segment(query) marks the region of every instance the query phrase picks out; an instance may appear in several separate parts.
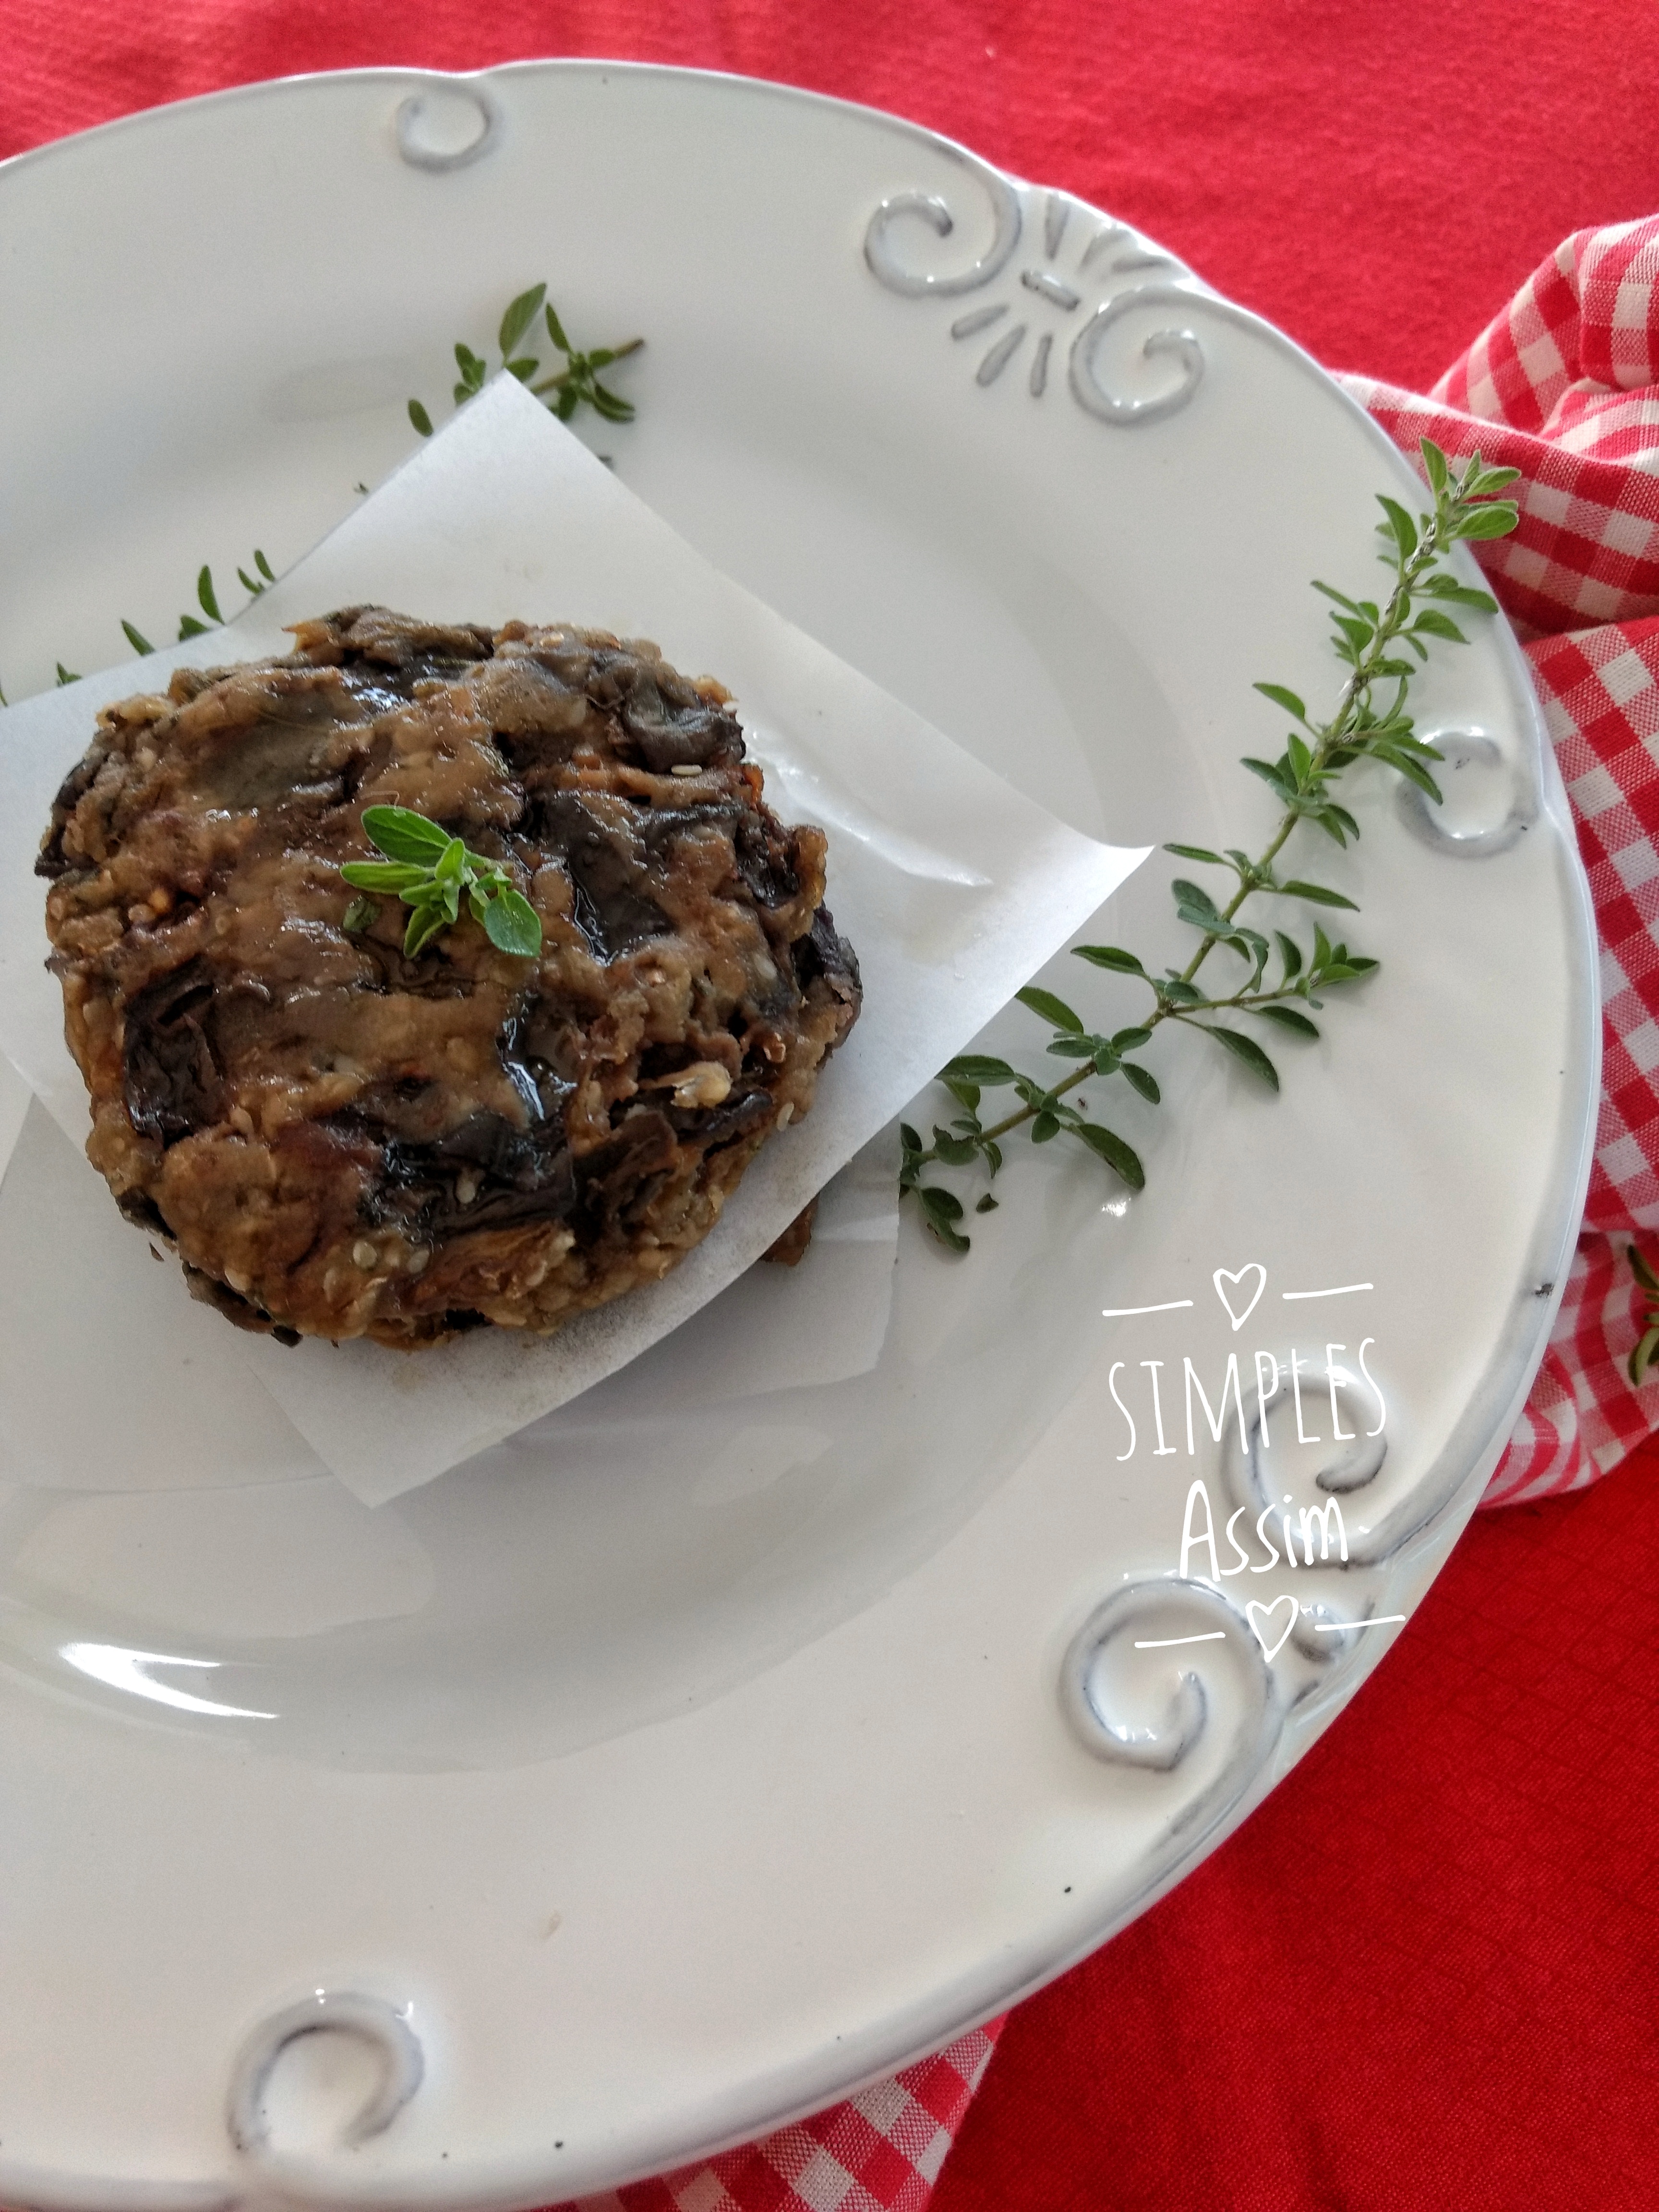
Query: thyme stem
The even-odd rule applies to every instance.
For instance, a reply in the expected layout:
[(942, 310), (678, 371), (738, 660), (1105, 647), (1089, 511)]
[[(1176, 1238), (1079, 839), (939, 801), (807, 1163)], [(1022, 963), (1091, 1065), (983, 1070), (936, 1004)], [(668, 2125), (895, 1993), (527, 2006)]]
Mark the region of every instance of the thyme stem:
[[(1172, 885), (1179, 918), (1201, 933), (1186, 967), (1152, 975), (1134, 956), (1113, 946), (1074, 948), (1093, 963), (1139, 977), (1154, 1000), (1143, 1022), (1111, 1037), (1094, 1036), (1064, 1002), (1033, 986), (1018, 995), (1055, 1027), (1050, 1049), (1081, 1062), (1060, 1081), (1044, 1085), (985, 1054), (962, 1056), (940, 1078), (966, 1111), (948, 1131), (936, 1127), (931, 1147), (906, 1126), (901, 1189), (915, 1191), (933, 1232), (953, 1250), (967, 1249), (955, 1194), (919, 1181), (928, 1164), (962, 1165), (978, 1156), (995, 1176), (1002, 1164), (999, 1140), (1027, 1125), (1038, 1143), (1068, 1129), (1137, 1188), (1144, 1176), (1138, 1158), (1121, 1140), (1061, 1103), (1087, 1079), (1121, 1072), (1153, 1103), (1160, 1094), (1148, 1071), (1128, 1059), (1169, 1019), (1206, 1030), (1277, 1090), (1278, 1074), (1267, 1055), (1243, 1032), (1194, 1018), (1237, 1010), (1262, 1015), (1282, 1027), (1316, 1038), (1318, 1028), (1290, 1002), (1322, 1006), (1314, 991), (1359, 978), (1378, 963), (1329, 941), (1316, 926), (1313, 960), (1280, 931), (1284, 969), (1278, 985), (1261, 988), (1270, 949), (1266, 937), (1237, 920), (1249, 900), (1264, 892), (1352, 908), (1353, 901), (1323, 885), (1277, 878), (1273, 866), (1299, 822), (1313, 820), (1340, 845), (1358, 836), (1358, 823), (1331, 799), (1329, 787), (1340, 771), (1365, 757), (1394, 768), (1437, 802), (1441, 795), (1426, 765), (1441, 756), (1415, 736), (1404, 708), (1409, 683), (1433, 638), (1468, 642), (1445, 610), (1449, 604), (1496, 612), (1495, 601), (1439, 569), (1457, 541), (1506, 535), (1518, 519), (1513, 503), (1490, 496), (1513, 480), (1516, 471), (1486, 467), (1478, 452), (1456, 476), (1432, 441), (1421, 447), (1434, 508), (1413, 520), (1396, 501), (1381, 497), (1393, 587), (1383, 608), (1316, 585), (1335, 605), (1334, 645), (1350, 669), (1328, 721), (1316, 727), (1297, 695), (1273, 684), (1255, 687), (1301, 725), (1276, 763), (1248, 758), (1243, 764), (1271, 785), (1285, 804), (1273, 833), (1259, 856), (1171, 845), (1178, 855), (1234, 870), (1237, 887), (1223, 908), (1196, 885), (1179, 879)], [(1231, 996), (1202, 998), (1193, 982), (1214, 949), (1224, 943), (1253, 965), (1250, 981)], [(977, 1117), (981, 1085), (1017, 1086), (1021, 1105), (988, 1127)], [(1393, 702), (1380, 713), (1373, 703), (1373, 687), (1391, 679), (1398, 685)]]
[[(1313, 757), (1313, 772), (1322, 775), (1328, 771), (1331, 754), (1350, 733), (1354, 710), (1376, 678), (1388, 647), (1401, 635), (1411, 611), (1413, 586), (1449, 547), (1447, 512), (1438, 507), (1414, 552), (1402, 562), (1399, 580), (1368, 646), (1343, 688), (1334, 716), (1321, 732)], [(1302, 815), (1295, 807), (1286, 810), (1272, 840), (1223, 911), (1223, 919), (1231, 921), (1264, 881)], [(1207, 933), (1181, 977), (1189, 982), (1220, 939), (1218, 933)], [(1161, 1005), (1150, 1026), (1165, 1018), (1167, 1010)]]

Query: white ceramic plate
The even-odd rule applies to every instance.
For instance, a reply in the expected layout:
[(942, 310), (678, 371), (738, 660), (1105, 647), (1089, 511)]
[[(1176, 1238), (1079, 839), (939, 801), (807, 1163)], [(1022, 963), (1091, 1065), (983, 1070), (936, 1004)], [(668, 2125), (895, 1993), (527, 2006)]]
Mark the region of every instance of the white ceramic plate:
[[(1438, 830), (1357, 778), (1361, 845), (1304, 857), (1363, 903), (1350, 935), (1386, 963), (1308, 1048), (1287, 1042), (1277, 1103), (1201, 1037), (1159, 1038), (1165, 1109), (1113, 1102), (1151, 1176), (1132, 1206), (1088, 1158), (1017, 1152), (968, 1262), (950, 1264), (908, 1225), (885, 1353), (857, 1383), (763, 1395), (664, 1431), (613, 1385), (581, 1453), (550, 1462), (532, 1434), (380, 1513), (356, 1508), (278, 1432), (228, 1445), (223, 1468), (173, 1492), (124, 1491), (119, 1401), (74, 1494), (33, 1486), (15, 1416), (0, 1510), (0, 2200), (71, 2206), (205, 2205), (280, 2187), (303, 2202), (522, 2206), (592, 2191), (761, 2130), (943, 2040), (1084, 1954), (1190, 1866), (1272, 1786), (1382, 1650), (1438, 1565), (1496, 1459), (1544, 1341), (1581, 1200), (1597, 1060), (1589, 906), (1522, 660), (1492, 626), (1423, 685), (1423, 728), (1462, 735)], [(117, 657), (118, 615), (166, 636), (201, 562), (291, 561), (408, 449), (407, 396), (439, 408), (454, 337), (482, 348), (510, 295), (544, 277), (578, 340), (649, 339), (623, 371), (639, 422), (599, 436), (627, 480), (714, 558), (1082, 829), (1122, 840), (1253, 841), (1267, 801), (1235, 761), (1280, 741), (1254, 678), (1335, 690), (1311, 575), (1364, 584), (1374, 490), (1410, 481), (1380, 436), (1297, 350), (1130, 233), (898, 122), (774, 88), (658, 70), (536, 64), (461, 83), (374, 72), (255, 88), (116, 125), (2, 171), (0, 672), (13, 692)], [(1340, 1500), (1351, 1558), (1201, 1583), (1173, 1577), (1191, 1481), (1247, 1536), (1270, 1504)], [(1215, 1395), (1230, 1357), (1296, 1349), (1309, 1446), (1281, 1400), (1253, 1463), (1185, 1425), (1184, 1360)], [(1357, 1376), (1359, 1345), (1387, 1408), (1380, 1443), (1332, 1444), (1328, 1363)], [(1112, 911), (1110, 936), (1171, 957), (1181, 938), (1154, 862)], [(1072, 962), (1049, 980), (1117, 1023), (1136, 994)], [(1357, 1381), (1334, 1408), (1363, 1431), (1379, 1401)], [(1042, 1033), (1017, 1011), (999, 1036), (1029, 1054)]]

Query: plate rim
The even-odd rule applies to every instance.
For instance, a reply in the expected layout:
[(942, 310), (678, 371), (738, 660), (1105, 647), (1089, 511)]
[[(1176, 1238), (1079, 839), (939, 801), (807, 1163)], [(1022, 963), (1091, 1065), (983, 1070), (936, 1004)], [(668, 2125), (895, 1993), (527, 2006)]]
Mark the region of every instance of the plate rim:
[[(1602, 1041), (1594, 907), (1562, 778), (1525, 656), (1507, 618), (1494, 631), (1512, 697), (1524, 720), (1539, 781), (1540, 817), (1551, 823), (1565, 878), (1571, 1030), (1579, 1051), (1563, 1075), (1556, 1146), (1562, 1170), (1550, 1182), (1565, 1194), (1540, 1237), (1557, 1257), (1551, 1285), (1507, 1342), (1492, 1346), (1477, 1395), (1480, 1435), (1458, 1476), (1411, 1540), (1424, 1553), (1452, 1541), (1479, 1502), (1478, 1474), (1489, 1452), (1500, 1453), (1548, 1342), (1580, 1224), (1595, 1151)], [(909, 2013), (926, 2014), (834, 2086), (785, 2087), (790, 2074), (749, 2075), (754, 2108), (714, 2134), (622, 2167), (608, 2188), (706, 2159), (800, 2119), (939, 2050), (1069, 1970), (1175, 1887), (1255, 1808), (1281, 1777), (1264, 1758), (1243, 1790), (1182, 1856), (1104, 1922), (987, 1993), (981, 1985), (966, 2008), (936, 1986)], [(589, 56), (518, 59), (467, 71), (377, 64), (254, 80), (132, 112), (0, 160), (0, 195), (9, 175), (112, 136), (160, 128), (196, 108), (295, 94), (342, 82), (471, 87), (531, 77), (605, 79), (613, 75), (702, 85), (751, 98), (804, 103), (954, 158), (1020, 189), (1045, 190), (940, 131), (862, 102), (737, 72)], [(283, 2180), (313, 2204), (509, 2208), (543, 2203), (565, 2187), (552, 2167), (490, 2169), (480, 2162), (471, 2186), (455, 2186), (467, 2167), (397, 2185), (395, 2201), (372, 2179), (356, 2185), (310, 2166)], [(76, 2212), (112, 2212), (225, 2202), (223, 2184), (123, 2183), (12, 2167), (0, 2152), (0, 2187), (28, 2201)], [(1297, 363), (1360, 422), (1383, 465), (1415, 477), (1402, 453), (1354, 396), (1293, 338), (1189, 273), (1188, 282)], [(1353, 1669), (1328, 1703), (1321, 1729), (1339, 1714), (1370, 1668)], [(1071, 205), (1104, 216), (1091, 203), (1062, 191)]]

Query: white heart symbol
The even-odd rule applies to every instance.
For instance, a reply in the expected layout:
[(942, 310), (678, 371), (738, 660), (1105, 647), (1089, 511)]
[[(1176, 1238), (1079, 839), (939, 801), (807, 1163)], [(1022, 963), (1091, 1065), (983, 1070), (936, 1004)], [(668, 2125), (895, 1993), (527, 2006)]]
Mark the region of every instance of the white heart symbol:
[[(1266, 1659), (1271, 1663), (1291, 1633), (1297, 1618), (1297, 1601), (1287, 1592), (1267, 1605), (1251, 1600), (1247, 1606), (1247, 1618), (1262, 1647)], [(1285, 1625), (1275, 1641), (1269, 1644), (1264, 1624), (1273, 1620), (1281, 1604), (1289, 1609)]]
[[(1217, 1294), (1228, 1314), (1235, 1333), (1242, 1327), (1265, 1291), (1267, 1271), (1262, 1263), (1249, 1263), (1237, 1272), (1218, 1268), (1213, 1273), (1212, 1280)], [(1235, 1313), (1223, 1285), (1224, 1281), (1237, 1286), (1248, 1276), (1253, 1274), (1257, 1278), (1255, 1288), (1242, 1312)]]

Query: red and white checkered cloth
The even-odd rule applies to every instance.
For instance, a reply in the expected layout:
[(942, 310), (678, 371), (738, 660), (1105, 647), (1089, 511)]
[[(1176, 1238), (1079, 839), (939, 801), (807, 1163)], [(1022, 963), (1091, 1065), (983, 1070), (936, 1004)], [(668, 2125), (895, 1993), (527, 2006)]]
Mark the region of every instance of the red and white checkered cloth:
[(836, 2107), (748, 2146), (664, 2176), (587, 2199), (560, 2212), (924, 2212), (941, 2167), (990, 2057), (1002, 2024), (1000, 2019), (963, 2037), (939, 2053), (874, 2085)]
[[(1476, 548), (1498, 595), (1523, 637), (1578, 829), (1599, 922), (1605, 1031), (1604, 1092), (1586, 1215), (1559, 1316), (1530, 1400), (1483, 1502), (1498, 1505), (1577, 1488), (1598, 1479), (1659, 1425), (1659, 1373), (1633, 1391), (1624, 1366), (1644, 1327), (1643, 1301), (1624, 1254), (1633, 1233), (1659, 1230), (1659, 217), (1574, 234), (1425, 398), (1356, 377), (1346, 382), (1412, 457), (1426, 434), (1456, 460), (1474, 453), (1520, 470), (1518, 531)], [(580, 2212), (921, 2212), (994, 2047), (1000, 2021), (824, 2113), (715, 2160), (585, 2202)]]
[(1659, 1371), (1633, 1390), (1625, 1364), (1644, 1326), (1644, 1303), (1625, 1254), (1632, 1237), (1659, 1231), (1659, 217), (1574, 234), (1425, 398), (1355, 377), (1346, 383), (1408, 454), (1426, 434), (1460, 459), (1474, 452), (1518, 470), (1519, 527), (1511, 537), (1476, 547), (1494, 591), (1523, 637), (1577, 825), (1597, 916), (1604, 1013), (1604, 1089), (1585, 1218), (1553, 1339), (1528, 1406), (1482, 1502), (1504, 1504), (1581, 1487), (1607, 1473), (1659, 1425)]

